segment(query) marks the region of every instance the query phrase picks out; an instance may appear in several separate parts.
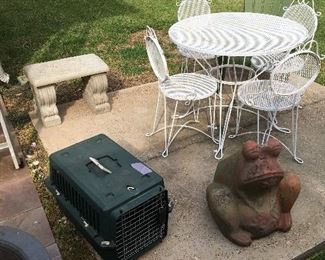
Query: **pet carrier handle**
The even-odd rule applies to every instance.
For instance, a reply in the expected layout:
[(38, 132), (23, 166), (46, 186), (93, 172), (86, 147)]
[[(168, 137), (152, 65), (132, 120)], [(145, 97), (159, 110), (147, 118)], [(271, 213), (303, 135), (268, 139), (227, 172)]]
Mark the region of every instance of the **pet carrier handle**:
[(89, 157), (90, 161), (92, 161), (97, 167), (103, 171), (104, 171), (109, 174), (113, 173), (108, 169), (106, 168), (101, 164), (100, 163), (98, 160), (92, 157)]

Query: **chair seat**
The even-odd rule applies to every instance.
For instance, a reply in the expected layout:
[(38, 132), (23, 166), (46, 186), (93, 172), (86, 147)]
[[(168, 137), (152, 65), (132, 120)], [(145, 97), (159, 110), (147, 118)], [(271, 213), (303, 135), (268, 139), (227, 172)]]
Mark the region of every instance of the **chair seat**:
[(193, 59), (204, 59), (206, 60), (213, 59), (216, 57), (212, 55), (202, 54), (198, 52), (193, 52), (188, 50), (184, 48), (178, 47), (178, 49), (181, 55), (186, 58)]
[(196, 100), (201, 100), (209, 97), (215, 94), (218, 88), (218, 84), (215, 78), (201, 74), (195, 73), (181, 73), (183, 74), (178, 74), (168, 77), (170, 78), (161, 84), (161, 89), (164, 95), (169, 98), (175, 100), (181, 101)]
[[(298, 105), (301, 99), (301, 94), (288, 94), (298, 89), (293, 85), (278, 81), (272, 81), (273, 89), (271, 88), (271, 82), (268, 80), (257, 80), (248, 83), (239, 87), (238, 92), (238, 99), (244, 104), (248, 106), (259, 110), (266, 111), (281, 111), (290, 109)], [(277, 93), (281, 93), (281, 95), (275, 93), (272, 89), (276, 90)]]

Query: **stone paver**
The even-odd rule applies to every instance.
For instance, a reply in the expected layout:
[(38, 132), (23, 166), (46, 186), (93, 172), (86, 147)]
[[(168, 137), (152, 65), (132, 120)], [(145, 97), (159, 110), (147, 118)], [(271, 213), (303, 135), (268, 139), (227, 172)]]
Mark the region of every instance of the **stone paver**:
[(44, 246), (48, 246), (53, 245), (55, 241), (53, 236), (48, 222), (44, 211), (42, 207), (38, 207), (38, 208), (27, 211), (13, 217), (7, 220), (0, 222), (0, 225), (15, 227), (25, 231), (34, 236), (37, 237)]
[[(13, 168), (14, 166), (10, 156), (6, 150), (2, 150), (1, 152), (0, 150), (0, 156), (1, 160), (0, 161), (0, 167), (1, 171), (0, 176), (0, 184), (7, 180), (9, 180), (13, 179), (13, 177), (17, 178), (25, 176), (25, 172), (24, 169), (21, 169), (13, 171)], [(1, 143), (1, 139), (0, 141)]]
[(51, 260), (61, 260), (61, 256), (57, 245), (55, 244), (53, 244), (51, 245), (46, 248), (50, 257)]
[(0, 183), (0, 219), (6, 219), (15, 215), (18, 213), (25, 212), (29, 210), (37, 208), (41, 206), (39, 198), (36, 192), (30, 176), (24, 173), (24, 176), (17, 177), (12, 180), (3, 182)]
[(0, 154), (0, 225), (19, 228), (35, 236), (47, 248), (51, 259), (60, 260), (61, 256), (58, 250), (48, 222), (30, 175), (29, 175), (27, 167), (15, 171), (8, 151), (2, 151)]

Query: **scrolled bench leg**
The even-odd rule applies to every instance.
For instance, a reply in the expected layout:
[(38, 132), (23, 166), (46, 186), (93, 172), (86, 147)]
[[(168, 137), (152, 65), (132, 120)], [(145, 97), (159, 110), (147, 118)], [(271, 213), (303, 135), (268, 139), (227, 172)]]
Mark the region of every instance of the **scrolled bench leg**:
[(83, 96), (86, 101), (93, 112), (98, 113), (102, 113), (110, 111), (110, 107), (109, 100), (107, 95), (108, 85), (107, 78), (106, 74), (98, 74), (83, 79), (86, 83), (86, 87)]
[(58, 109), (56, 105), (56, 95), (55, 86), (53, 85), (48, 85), (50, 86), (46, 86), (39, 88), (32, 87), (34, 93), (35, 101), (39, 115), (43, 124), (45, 127), (49, 127), (61, 124), (61, 119), (59, 115), (58, 114)]

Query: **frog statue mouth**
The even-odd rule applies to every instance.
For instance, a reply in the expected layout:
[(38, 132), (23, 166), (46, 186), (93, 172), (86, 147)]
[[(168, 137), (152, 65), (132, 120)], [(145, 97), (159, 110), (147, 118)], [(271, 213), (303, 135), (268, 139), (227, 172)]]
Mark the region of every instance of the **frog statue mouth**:
[(242, 185), (244, 186), (248, 186), (255, 185), (258, 187), (263, 188), (269, 188), (275, 186), (279, 185), (278, 184), (282, 179), (284, 175), (283, 172), (271, 172), (269, 173), (264, 173), (261, 175), (249, 178), (246, 179), (242, 181)]
[(272, 138), (263, 146), (258, 145), (255, 141), (245, 141), (242, 152), (243, 157), (238, 166), (236, 176), (238, 186), (249, 186), (253, 185), (262, 188), (266, 188), (276, 186), (282, 179), (284, 175), (284, 172), (280, 165), (278, 161), (278, 157), (281, 151), (282, 147), (279, 141)]

